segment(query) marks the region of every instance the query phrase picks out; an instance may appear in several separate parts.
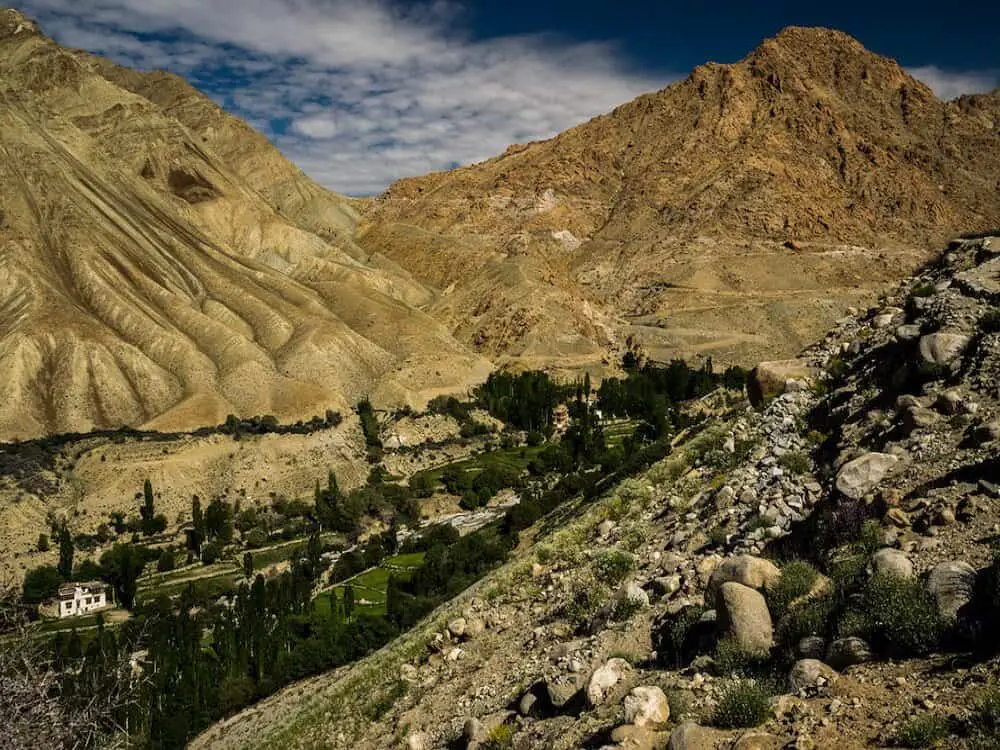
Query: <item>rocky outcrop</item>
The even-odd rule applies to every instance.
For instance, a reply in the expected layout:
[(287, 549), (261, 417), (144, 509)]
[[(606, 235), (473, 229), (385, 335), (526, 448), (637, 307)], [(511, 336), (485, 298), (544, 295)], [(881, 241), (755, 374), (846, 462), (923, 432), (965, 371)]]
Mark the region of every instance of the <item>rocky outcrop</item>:
[(719, 630), (725, 637), (733, 639), (744, 652), (757, 654), (769, 652), (773, 644), (773, 631), (771, 617), (764, 597), (755, 590), (739, 583), (727, 582), (720, 587), (718, 598), (718, 618)]
[(837, 473), (836, 486), (841, 493), (849, 498), (858, 500), (879, 486), (889, 473), (895, 469), (900, 461), (898, 456), (882, 453), (873, 453), (865, 454), (846, 463)]

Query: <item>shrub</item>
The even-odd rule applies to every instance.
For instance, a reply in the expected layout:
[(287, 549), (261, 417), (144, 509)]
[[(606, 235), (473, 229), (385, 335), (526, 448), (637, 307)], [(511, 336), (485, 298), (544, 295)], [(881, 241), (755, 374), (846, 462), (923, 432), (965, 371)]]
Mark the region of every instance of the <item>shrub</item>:
[(811, 469), (811, 460), (808, 454), (804, 451), (790, 451), (781, 455), (777, 460), (779, 465), (790, 472), (796, 475), (803, 475), (808, 473)]
[(206, 565), (210, 565), (216, 562), (221, 555), (222, 549), (220, 545), (214, 542), (209, 544), (204, 545), (202, 549), (201, 558), (202, 562)]
[(485, 742), (482, 746), (484, 750), (504, 750), (512, 746), (513, 738), (513, 731), (510, 725), (505, 724), (501, 724), (491, 729)]
[(986, 690), (976, 705), (971, 718), (971, 725), (977, 731), (991, 735), (1000, 734), (1000, 688), (992, 687)]
[(683, 668), (697, 652), (700, 646), (699, 627), (700, 619), (706, 609), (701, 606), (693, 605), (684, 608), (675, 615), (667, 618), (659, 627), (654, 638), (654, 645), (660, 661), (668, 668)]
[(562, 612), (575, 628), (581, 628), (594, 616), (607, 599), (605, 593), (600, 587), (594, 586), (578, 588)]
[(726, 729), (755, 727), (765, 722), (770, 714), (770, 700), (773, 694), (773, 687), (768, 683), (760, 680), (740, 679), (731, 682), (724, 688), (711, 718), (711, 722), (714, 726)]
[(934, 598), (919, 582), (890, 575), (876, 575), (863, 587), (857, 602), (840, 622), (841, 635), (864, 637), (875, 650), (891, 658), (927, 655), (937, 646), (944, 629)]
[(904, 747), (913, 748), (928, 748), (933, 747), (938, 743), (948, 737), (951, 733), (950, 723), (946, 718), (933, 714), (925, 714), (912, 719), (901, 727), (895, 736), (896, 743)]
[(40, 552), (47, 552), (50, 547), (49, 538), (47, 534), (42, 533), (39, 536), (37, 543), (37, 550)]
[(935, 286), (927, 281), (914, 287), (910, 296), (919, 298), (932, 296), (935, 294), (936, 290)]
[(792, 650), (802, 638), (813, 635), (825, 636), (829, 632), (832, 618), (835, 612), (835, 603), (833, 599), (827, 596), (807, 601), (793, 609), (778, 621), (775, 636), (777, 643)]
[(764, 666), (769, 656), (767, 652), (754, 652), (745, 650), (735, 639), (727, 637), (721, 639), (716, 645), (714, 656), (715, 665), (719, 674), (734, 676), (738, 675), (747, 676), (755, 673)]
[(175, 566), (175, 561), (174, 554), (170, 549), (166, 549), (161, 552), (157, 562), (157, 571), (162, 573), (174, 570)]
[(30, 570), (25, 576), (22, 589), (23, 599), (26, 603), (33, 604), (39, 603), (55, 595), (63, 580), (62, 576), (54, 566), (42, 566)]
[(803, 561), (795, 561), (782, 568), (780, 580), (767, 591), (767, 603), (773, 618), (778, 621), (787, 613), (792, 602), (809, 593), (816, 581), (819, 574), (813, 566)]
[(593, 561), (592, 566), (595, 576), (604, 583), (613, 586), (621, 584), (634, 568), (634, 559), (631, 554), (618, 550), (611, 550), (601, 554)]

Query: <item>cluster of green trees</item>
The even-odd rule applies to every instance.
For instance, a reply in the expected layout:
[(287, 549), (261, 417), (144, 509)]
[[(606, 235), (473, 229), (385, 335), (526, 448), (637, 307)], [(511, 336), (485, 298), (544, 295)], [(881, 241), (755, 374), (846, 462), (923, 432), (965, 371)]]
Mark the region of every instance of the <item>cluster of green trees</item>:
[(380, 438), (380, 432), (377, 418), (370, 400), (366, 397), (357, 403), (356, 409), (359, 416), (363, 433), (365, 437), (369, 463), (378, 464), (383, 458), (383, 445)]
[(556, 384), (546, 372), (530, 371), (516, 374), (504, 372), (492, 372), (486, 382), (475, 389), (473, 393), (476, 403), (496, 418), (517, 429), (551, 435), (553, 430), (553, 411), (561, 401), (572, 395), (572, 387)]

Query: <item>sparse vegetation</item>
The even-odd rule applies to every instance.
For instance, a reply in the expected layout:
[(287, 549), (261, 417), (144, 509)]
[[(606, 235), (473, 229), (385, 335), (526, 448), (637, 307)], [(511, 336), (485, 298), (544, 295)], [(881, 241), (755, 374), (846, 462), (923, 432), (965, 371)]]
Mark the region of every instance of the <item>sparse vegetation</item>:
[(619, 550), (612, 550), (602, 553), (593, 561), (592, 568), (597, 579), (610, 586), (615, 586), (623, 582), (633, 570), (635, 565), (634, 557), (629, 553)]
[(895, 738), (897, 745), (908, 748), (933, 748), (951, 734), (950, 722), (942, 716), (928, 713), (915, 717), (904, 724), (898, 731)]
[(841, 620), (839, 633), (843, 636), (860, 636), (870, 643), (877, 652), (893, 658), (927, 655), (937, 647), (943, 631), (943, 625), (938, 614), (934, 598), (919, 582), (882, 574), (874, 576), (862, 589), (856, 604), (852, 606)]
[(774, 686), (765, 681), (752, 679), (738, 679), (730, 682), (723, 688), (711, 718), (711, 724), (717, 727), (726, 729), (737, 728), (748, 728), (758, 726), (766, 721), (770, 715), (770, 701), (775, 692)]
[(819, 575), (818, 571), (811, 565), (803, 561), (794, 561), (784, 566), (781, 570), (781, 576), (777, 583), (766, 591), (768, 606), (773, 618), (779, 621), (788, 611), (791, 603), (810, 592)]

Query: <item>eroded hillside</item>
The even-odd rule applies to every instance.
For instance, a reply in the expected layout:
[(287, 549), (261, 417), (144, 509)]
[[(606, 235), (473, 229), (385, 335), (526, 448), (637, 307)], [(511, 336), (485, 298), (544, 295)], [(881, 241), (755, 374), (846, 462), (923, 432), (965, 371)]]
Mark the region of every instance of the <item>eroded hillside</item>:
[(130, 73), (90, 56), (58, 47), (16, 10), (0, 13), (0, 177), (5, 185), (0, 224), (0, 361), (4, 368), (0, 436), (9, 438), (128, 425), (174, 430), (222, 423), (228, 413), (244, 416), (272, 414), (283, 420), (305, 419), (329, 409), (344, 411), (362, 394), (387, 403), (419, 402), (446, 390), (461, 392), (488, 373), (489, 363), (468, 351), (420, 308), (433, 300), (433, 292), (390, 264), (371, 263), (350, 240), (356, 216), (348, 201), (315, 186), (261, 137), (174, 78)]

